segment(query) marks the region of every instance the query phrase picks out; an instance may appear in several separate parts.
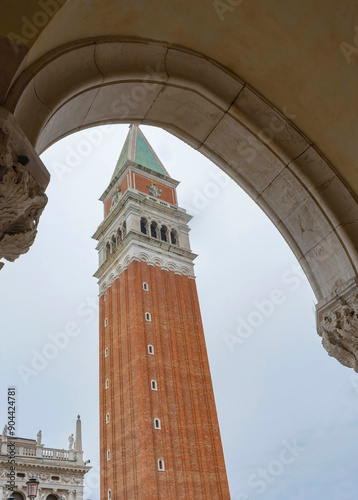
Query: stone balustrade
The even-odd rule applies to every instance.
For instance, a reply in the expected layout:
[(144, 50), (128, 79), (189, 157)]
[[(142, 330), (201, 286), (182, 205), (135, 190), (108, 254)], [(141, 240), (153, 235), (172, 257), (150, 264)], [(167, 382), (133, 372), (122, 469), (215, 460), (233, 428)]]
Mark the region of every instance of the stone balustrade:
[(51, 448), (43, 448), (42, 452), (42, 456), (45, 458), (49, 459), (62, 460), (69, 460), (70, 458), (70, 451), (63, 450)]

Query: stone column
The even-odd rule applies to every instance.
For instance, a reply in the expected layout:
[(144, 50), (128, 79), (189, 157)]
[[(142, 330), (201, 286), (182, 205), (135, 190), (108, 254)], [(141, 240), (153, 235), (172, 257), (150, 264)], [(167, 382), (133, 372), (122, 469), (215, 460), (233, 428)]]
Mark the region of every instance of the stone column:
[[(48, 172), (30, 143), (10, 112), (0, 106), (0, 257), (12, 262), (20, 256), (28, 251), (35, 239), (40, 216), (47, 202), (45, 191), (50, 177)], [(0, 261), (0, 269), (5, 264)]]
[(105, 262), (106, 258), (105, 247), (103, 245), (100, 247), (98, 247), (99, 255), (99, 267)]
[[(176, 228), (178, 229), (178, 233), (179, 243), (180, 247), (184, 248), (190, 251), (191, 249), (189, 235), (190, 228), (185, 224), (178, 224), (180, 225)], [(191, 218), (187, 220), (189, 220), (192, 218), (190, 217)]]
[(79, 500), (83, 500), (83, 491), (80, 491), (76, 490), (75, 494), (74, 499)]
[(40, 444), (42, 445), (36, 445), (36, 457), (38, 458), (42, 458), (43, 456), (43, 451), (44, 445)]
[(334, 357), (345, 366), (352, 368), (358, 373), (358, 280), (356, 277), (348, 286), (344, 291), (339, 293), (333, 298), (317, 305), (317, 322), (318, 332), (322, 339), (322, 343), (330, 356)]
[(83, 451), (82, 448), (82, 437), (81, 422), (80, 415), (78, 415), (76, 423), (76, 432), (75, 445), (75, 449), (78, 451)]
[(68, 499), (71, 500), (76, 500), (77, 496), (76, 498), (76, 494), (75, 490), (70, 490), (69, 493)]
[(79, 464), (83, 464), (83, 458), (82, 439), (82, 435), (81, 424), (80, 415), (78, 415), (76, 425), (76, 434), (75, 445), (76, 457)]
[(3, 455), (7, 455), (7, 440), (2, 440), (1, 445), (1, 454)]
[(132, 230), (137, 231), (135, 232), (140, 232), (140, 215), (136, 213), (130, 213), (127, 218), (126, 220), (127, 228), (127, 234)]

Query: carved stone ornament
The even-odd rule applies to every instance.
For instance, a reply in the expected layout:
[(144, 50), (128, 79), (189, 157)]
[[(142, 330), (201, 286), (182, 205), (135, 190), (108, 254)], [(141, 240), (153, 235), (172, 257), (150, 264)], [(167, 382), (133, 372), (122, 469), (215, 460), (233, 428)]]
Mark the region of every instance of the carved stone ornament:
[(325, 314), (318, 329), (318, 333), (322, 338), (322, 343), (329, 355), (335, 357), (345, 366), (353, 368), (358, 373), (358, 293), (355, 293), (350, 300), (345, 300), (341, 298), (337, 300), (337, 306), (333, 308), (330, 312)]
[[(43, 483), (47, 483), (51, 481), (51, 474), (43, 473), (39, 473), (38, 475), (38, 479)], [(30, 471), (28, 474), (28, 478), (30, 479), (31, 478), (33, 474)]]
[(122, 194), (121, 192), (121, 188), (119, 187), (118, 186), (114, 193), (112, 198), (111, 209), (109, 210), (112, 210), (117, 204), (120, 199)]
[(74, 442), (74, 438), (73, 434), (71, 434), (68, 439), (69, 443), (69, 450), (72, 450), (73, 448)]
[[(17, 159), (12, 151), (10, 135), (6, 133), (3, 129), (0, 129), (0, 257), (12, 262), (20, 256), (28, 251), (35, 239), (37, 232), (37, 226), (42, 212), (47, 203), (47, 197), (42, 189), (37, 182), (22, 164), (17, 161)], [(0, 270), (4, 264), (0, 262)]]
[(157, 198), (160, 198), (162, 193), (162, 190), (160, 189), (153, 183), (151, 186), (148, 186), (148, 190), (149, 194)]

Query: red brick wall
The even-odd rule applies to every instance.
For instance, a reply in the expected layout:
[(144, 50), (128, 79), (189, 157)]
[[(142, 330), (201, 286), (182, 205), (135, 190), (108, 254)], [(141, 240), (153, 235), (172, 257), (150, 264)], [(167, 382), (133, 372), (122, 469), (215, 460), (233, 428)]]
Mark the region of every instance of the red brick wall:
[[(133, 173), (134, 177), (134, 188), (148, 195), (148, 187), (153, 183), (152, 179), (148, 178), (137, 173)], [(155, 185), (162, 190), (162, 193), (160, 199), (167, 202), (171, 204), (176, 204), (175, 190), (165, 185), (158, 181), (155, 181)]]
[[(141, 500), (214, 499), (230, 499), (220, 436), (195, 281), (144, 263), (135, 261), (131, 263), (107, 291), (107, 301), (100, 297), (100, 443), (101, 465), (101, 499), (106, 500), (109, 487), (112, 492), (112, 499), (137, 498)], [(165, 472), (158, 472), (157, 458), (164, 458)], [(152, 391), (150, 387), (151, 378), (157, 380), (159, 391)], [(154, 420), (157, 416), (161, 421), (161, 430), (154, 429)], [(147, 344), (153, 344), (155, 351), (155, 356), (148, 354)], [(145, 321), (145, 312), (151, 312), (152, 322)], [(143, 291), (142, 282), (149, 283), (149, 292)], [(111, 449), (111, 460), (107, 462), (106, 457), (107, 449)], [(110, 412), (110, 424), (105, 424), (105, 415)], [(105, 358), (104, 353), (105, 347), (109, 347), (109, 356)], [(110, 384), (106, 391), (104, 382), (108, 377)], [(108, 326), (104, 327), (104, 318), (108, 318)]]
[[(129, 171), (131, 178), (132, 186), (139, 191), (148, 194), (148, 188), (152, 183), (152, 179), (143, 176), (131, 171)], [(163, 190), (160, 199), (167, 202), (171, 204), (177, 204), (176, 194), (174, 189), (167, 186), (161, 183), (156, 181), (155, 183), (158, 188)], [(104, 209), (105, 217), (109, 214), (112, 202), (112, 197), (106, 201)], [(123, 194), (128, 189), (128, 185), (127, 174), (120, 185)]]

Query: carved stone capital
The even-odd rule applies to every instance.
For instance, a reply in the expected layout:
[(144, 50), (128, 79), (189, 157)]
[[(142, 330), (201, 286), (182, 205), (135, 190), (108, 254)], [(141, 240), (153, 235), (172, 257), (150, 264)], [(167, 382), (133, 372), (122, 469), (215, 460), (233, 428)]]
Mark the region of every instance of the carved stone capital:
[(317, 308), (317, 327), (319, 335), (322, 337), (322, 343), (329, 355), (335, 357), (342, 365), (353, 368), (358, 373), (358, 288), (356, 280), (348, 285), (346, 290), (334, 299)]
[[(47, 202), (45, 191), (49, 178), (48, 173), (38, 156), (9, 113), (0, 108), (0, 257), (12, 262), (20, 256), (28, 251), (35, 239), (40, 216)], [(0, 262), (0, 269), (5, 265)]]

